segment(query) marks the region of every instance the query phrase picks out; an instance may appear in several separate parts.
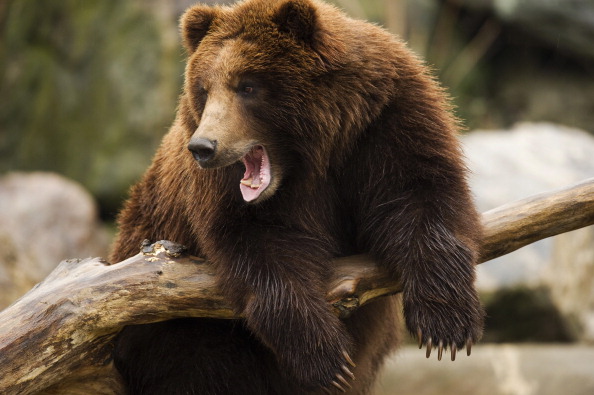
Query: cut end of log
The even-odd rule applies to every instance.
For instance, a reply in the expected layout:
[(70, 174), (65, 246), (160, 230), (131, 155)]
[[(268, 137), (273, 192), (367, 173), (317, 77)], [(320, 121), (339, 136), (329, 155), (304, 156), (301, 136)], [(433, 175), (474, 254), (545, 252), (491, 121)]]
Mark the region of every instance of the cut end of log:
[(144, 255), (150, 255), (155, 256), (161, 253), (164, 253), (168, 256), (174, 258), (178, 258), (187, 253), (187, 247), (181, 244), (180, 244), (166, 240), (162, 240), (152, 243), (146, 238), (142, 243), (140, 252)]

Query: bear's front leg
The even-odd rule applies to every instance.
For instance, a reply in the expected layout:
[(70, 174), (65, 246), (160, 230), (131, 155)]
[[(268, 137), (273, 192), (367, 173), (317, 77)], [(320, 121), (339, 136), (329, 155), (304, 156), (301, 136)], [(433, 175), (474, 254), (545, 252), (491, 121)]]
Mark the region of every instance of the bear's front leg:
[(438, 351), (438, 359), (442, 358), (443, 350), (450, 349), (452, 361), (458, 350), (465, 348), (469, 354), (472, 345), (479, 340), (482, 334), (484, 313), (474, 286), (477, 236), (459, 224), (463, 221), (474, 221), (473, 215), (464, 216), (464, 209), (452, 212), (461, 214), (450, 218), (444, 223), (440, 210), (434, 210), (431, 203), (420, 204), (413, 199), (407, 201), (400, 199), (396, 207), (384, 204), (386, 211), (367, 217), (373, 220), (373, 226), (367, 227), (374, 230), (369, 234), (370, 251), (395, 276), (402, 280), (404, 315), (409, 332), (418, 338), (420, 346), (426, 345), (426, 354), (428, 358), (435, 347)]
[(484, 313), (474, 284), (474, 271), (472, 253), (458, 241), (452, 239), (448, 247), (438, 251), (435, 246), (425, 246), (429, 249), (413, 270), (404, 270), (403, 281), (403, 296), (404, 314), (408, 330), (418, 339), (420, 349), (426, 345), (426, 357), (430, 357), (433, 348), (437, 348), (437, 356), (440, 361), (444, 349), (450, 349), (451, 360), (455, 359), (457, 351), (466, 348), (468, 356), (472, 345), (480, 339), (482, 333)]
[[(351, 358), (352, 346), (350, 337), (343, 324), (333, 313), (330, 305), (325, 299), (325, 292), (321, 274), (323, 270), (303, 258), (303, 251), (293, 251), (273, 243), (277, 252), (273, 257), (259, 253), (249, 254), (242, 259), (228, 264), (234, 264), (231, 270), (223, 270), (220, 277), (220, 287), (244, 316), (248, 327), (262, 342), (273, 351), (280, 366), (289, 380), (293, 380), (304, 389), (309, 390), (317, 389), (346, 391), (351, 386), (350, 382), (354, 377), (352, 370), (354, 364)], [(237, 262), (241, 262), (241, 267), (237, 266)], [(324, 262), (323, 258), (316, 262)]]
[[(281, 295), (276, 289), (270, 295), (263, 294), (252, 297), (248, 303), (244, 312), (248, 326), (275, 354), (280, 365), (286, 368), (288, 375), (298, 381), (305, 389), (326, 388), (348, 389), (354, 376), (351, 370), (354, 364), (349, 355), (352, 346), (349, 336), (339, 319), (330, 312), (328, 304), (318, 292), (296, 284), (279, 284), (288, 288)], [(296, 291), (295, 286), (304, 288)], [(312, 292), (307, 295), (305, 291)]]

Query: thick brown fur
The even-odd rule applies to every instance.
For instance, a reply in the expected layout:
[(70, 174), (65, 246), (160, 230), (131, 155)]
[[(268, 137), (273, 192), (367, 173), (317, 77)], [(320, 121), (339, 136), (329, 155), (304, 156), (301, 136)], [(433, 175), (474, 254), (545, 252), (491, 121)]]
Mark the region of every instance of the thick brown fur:
[[(331, 258), (367, 251), (403, 284), (404, 313), (407, 329), (416, 335), (421, 330), (422, 342), (460, 349), (481, 336), (483, 314), (473, 284), (480, 225), (466, 182), (466, 173), (456, 136), (459, 127), (443, 91), (427, 72), (427, 68), (400, 41), (379, 27), (349, 18), (335, 8), (315, 0), (250, 0), (228, 7), (194, 6), (182, 17), (182, 36), (188, 52), (186, 80), (176, 119), (143, 179), (136, 185), (119, 217), (119, 233), (111, 258), (114, 263), (137, 253), (142, 239), (166, 239), (186, 245), (193, 254), (204, 256), (216, 266), (219, 287), (246, 320), (185, 319), (126, 328), (119, 337), (115, 353), (116, 364), (133, 394), (295, 394), (337, 389), (331, 384), (341, 375), (352, 384), (351, 394), (368, 394), (382, 362), (397, 344), (397, 304), (393, 297), (378, 299), (342, 321), (333, 315), (325, 297)], [(272, 165), (273, 181), (260, 199), (247, 204), (240, 195), (239, 182), (243, 174), (242, 147), (256, 143), (266, 147)], [(187, 147), (196, 135), (213, 137), (218, 142), (216, 157), (201, 169)], [(342, 367), (348, 365), (345, 352), (356, 362), (355, 381), (350, 380)]]

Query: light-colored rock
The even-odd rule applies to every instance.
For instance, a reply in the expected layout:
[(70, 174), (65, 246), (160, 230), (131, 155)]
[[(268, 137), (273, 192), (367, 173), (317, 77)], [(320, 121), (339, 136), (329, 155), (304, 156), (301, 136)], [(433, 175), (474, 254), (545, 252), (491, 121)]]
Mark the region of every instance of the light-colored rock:
[[(463, 143), (469, 166), (472, 172), (470, 182), (480, 211), (485, 211), (515, 200), (566, 186), (594, 176), (594, 138), (586, 132), (550, 124), (520, 124), (508, 131), (475, 131), (463, 137)], [(480, 266), (480, 283), (483, 288), (490, 288), (517, 283), (537, 284), (542, 282), (545, 267), (552, 261), (552, 240), (545, 240)]]
[[(520, 124), (508, 131), (477, 131), (463, 137), (463, 142), (472, 174), (470, 180), (480, 210), (485, 211), (515, 200), (570, 185), (594, 176), (594, 137), (583, 131), (550, 124)], [(493, 290), (501, 286), (523, 284), (531, 286), (546, 285), (550, 287), (553, 301), (564, 314), (577, 322), (577, 336), (583, 340), (594, 341), (594, 227), (588, 227), (530, 245), (508, 255), (480, 265), (478, 269), (478, 284), (482, 290)]]
[(0, 308), (5, 307), (48, 275), (61, 260), (71, 258), (83, 258), (91, 256), (106, 256), (109, 242), (108, 233), (99, 222), (95, 203), (92, 197), (79, 185), (57, 174), (36, 172), (38, 173), (11, 173), (0, 178)]
[(594, 227), (591, 226), (580, 231), (560, 235), (553, 240), (553, 258), (551, 264), (545, 272), (545, 281), (551, 291), (551, 298), (559, 309), (567, 317), (575, 332), (579, 338), (594, 344)]

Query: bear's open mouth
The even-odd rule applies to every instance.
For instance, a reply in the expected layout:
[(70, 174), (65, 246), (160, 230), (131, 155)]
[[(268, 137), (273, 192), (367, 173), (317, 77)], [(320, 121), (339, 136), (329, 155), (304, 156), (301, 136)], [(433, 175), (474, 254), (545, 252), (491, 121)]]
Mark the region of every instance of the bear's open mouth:
[(270, 163), (269, 157), (265, 149), (262, 145), (255, 145), (243, 156), (242, 160), (245, 166), (245, 171), (243, 179), (240, 182), (240, 189), (243, 197), (246, 202), (249, 202), (257, 199), (270, 183), (271, 178)]

